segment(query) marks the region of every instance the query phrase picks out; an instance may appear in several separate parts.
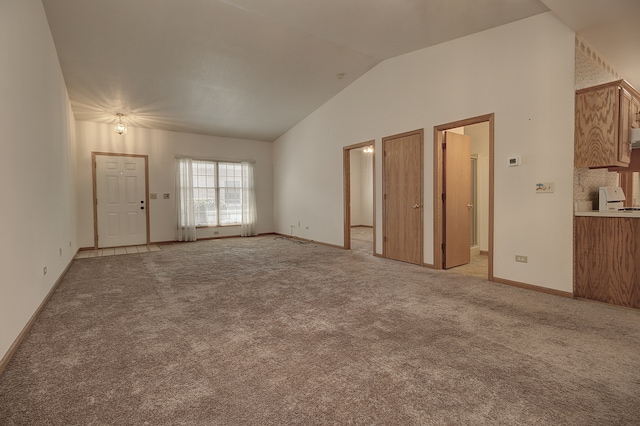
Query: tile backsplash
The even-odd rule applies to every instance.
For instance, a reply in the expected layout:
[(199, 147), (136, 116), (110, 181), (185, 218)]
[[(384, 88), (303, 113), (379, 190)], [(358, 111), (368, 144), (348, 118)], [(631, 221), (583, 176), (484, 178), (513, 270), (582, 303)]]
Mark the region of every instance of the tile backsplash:
[(574, 170), (574, 202), (579, 201), (591, 201), (595, 210), (597, 206), (599, 194), (599, 187), (608, 186), (619, 186), (618, 181), (618, 173), (614, 172), (610, 172), (606, 169), (593, 169), (582, 168)]

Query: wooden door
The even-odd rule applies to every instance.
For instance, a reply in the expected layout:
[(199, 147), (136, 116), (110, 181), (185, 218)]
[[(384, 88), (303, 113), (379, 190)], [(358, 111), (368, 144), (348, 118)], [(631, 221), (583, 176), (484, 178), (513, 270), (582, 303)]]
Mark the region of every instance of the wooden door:
[(96, 212), (98, 248), (135, 245), (142, 245), (147, 243), (146, 161), (144, 157), (101, 155), (95, 155)]
[(387, 258), (422, 265), (423, 259), (423, 130), (383, 138), (383, 255)]
[(474, 206), (470, 205), (471, 190), (470, 183), (471, 179), (470, 160), (470, 137), (445, 131), (443, 153), (444, 168), (443, 191), (444, 195), (443, 204), (444, 229), (443, 233), (444, 249), (444, 269), (470, 263), (470, 228), (471, 210)]

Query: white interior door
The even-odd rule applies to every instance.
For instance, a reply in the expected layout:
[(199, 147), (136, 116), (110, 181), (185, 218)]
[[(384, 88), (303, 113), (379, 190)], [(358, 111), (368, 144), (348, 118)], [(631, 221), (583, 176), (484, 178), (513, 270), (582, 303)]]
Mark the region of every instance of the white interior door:
[(98, 247), (113, 247), (135, 245), (142, 245), (147, 243), (146, 183), (145, 158), (139, 157), (96, 155), (96, 187)]

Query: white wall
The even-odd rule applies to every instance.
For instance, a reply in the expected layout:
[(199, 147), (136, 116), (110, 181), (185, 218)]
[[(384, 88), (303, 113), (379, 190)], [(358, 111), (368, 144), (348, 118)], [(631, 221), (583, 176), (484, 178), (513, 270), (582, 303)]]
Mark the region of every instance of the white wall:
[[(114, 132), (112, 125), (77, 121), (76, 126), (77, 138), (79, 243), (81, 247), (93, 247), (94, 241), (92, 176), (91, 165), (91, 152), (100, 152), (148, 155), (149, 167), (149, 193), (158, 193), (158, 199), (149, 200), (150, 230), (150, 242), (175, 241), (175, 221), (174, 159), (176, 155), (199, 157), (216, 160), (240, 161), (245, 160), (255, 160), (254, 171), (258, 216), (258, 233), (273, 232), (273, 188), (272, 165), (272, 144), (268, 142), (243, 140), (183, 133), (129, 127), (127, 135), (119, 135)], [(197, 238), (240, 235), (240, 226), (213, 227), (197, 229)], [(165, 192), (170, 194), (170, 200), (162, 199)]]
[[(289, 222), (300, 221), (309, 226), (309, 231), (302, 229), (302, 237), (337, 245), (343, 245), (342, 147), (368, 140), (376, 139), (376, 149), (380, 150), (382, 137), (420, 128), (425, 128), (425, 200), (424, 221), (425, 233), (424, 262), (433, 263), (433, 162), (432, 135), (434, 126), (489, 113), (495, 113), (495, 228), (494, 273), (495, 277), (572, 292), (572, 213), (574, 34), (549, 12), (493, 29), (397, 57), (383, 62), (355, 82), (277, 140), (274, 146), (274, 174), (276, 231), (286, 233)], [(376, 156), (376, 246), (379, 253), (382, 249), (381, 156)], [(555, 194), (534, 194), (535, 181), (555, 181)], [(516, 154), (522, 156), (522, 167), (507, 167), (507, 157)], [(514, 263), (515, 254), (528, 256), (528, 264)]]
[(350, 167), (350, 200), (351, 204), (350, 211), (351, 226), (357, 226), (362, 224), (362, 198), (361, 194), (362, 190), (362, 151), (357, 149), (349, 151)]
[(488, 251), (489, 232), (488, 228), (489, 222), (489, 122), (484, 122), (473, 125), (464, 127), (464, 134), (471, 138), (471, 155), (475, 154), (478, 156), (477, 165), (477, 205), (473, 207), (476, 208), (478, 216), (478, 244), (481, 251)]
[[(75, 221), (75, 197), (73, 181), (74, 151), (73, 117), (60, 67), (42, 4), (40, 0), (3, 0), (0, 4), (0, 104), (0, 141), (2, 148), (0, 159), (0, 197), (2, 201), (0, 212), (0, 272), (0, 359), (4, 356), (71, 260), (77, 249)], [(47, 275), (42, 273), (46, 265)]]
[(361, 225), (366, 226), (373, 226), (374, 207), (373, 168), (373, 155), (362, 153), (361, 156), (361, 190), (360, 194), (361, 212)]
[(373, 158), (371, 154), (366, 154), (360, 149), (355, 149), (350, 151), (350, 180), (351, 186), (350, 190), (351, 200), (351, 226), (373, 226), (373, 167), (372, 160)]

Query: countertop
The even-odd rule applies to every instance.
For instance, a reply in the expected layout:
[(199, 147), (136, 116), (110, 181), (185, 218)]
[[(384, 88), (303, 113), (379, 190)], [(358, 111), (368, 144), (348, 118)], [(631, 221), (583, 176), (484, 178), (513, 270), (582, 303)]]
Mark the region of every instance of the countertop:
[(587, 211), (586, 211), (580, 211), (578, 212), (574, 212), (575, 216), (601, 217), (620, 217), (624, 218), (627, 217), (636, 218), (640, 218), (640, 211), (612, 212)]

